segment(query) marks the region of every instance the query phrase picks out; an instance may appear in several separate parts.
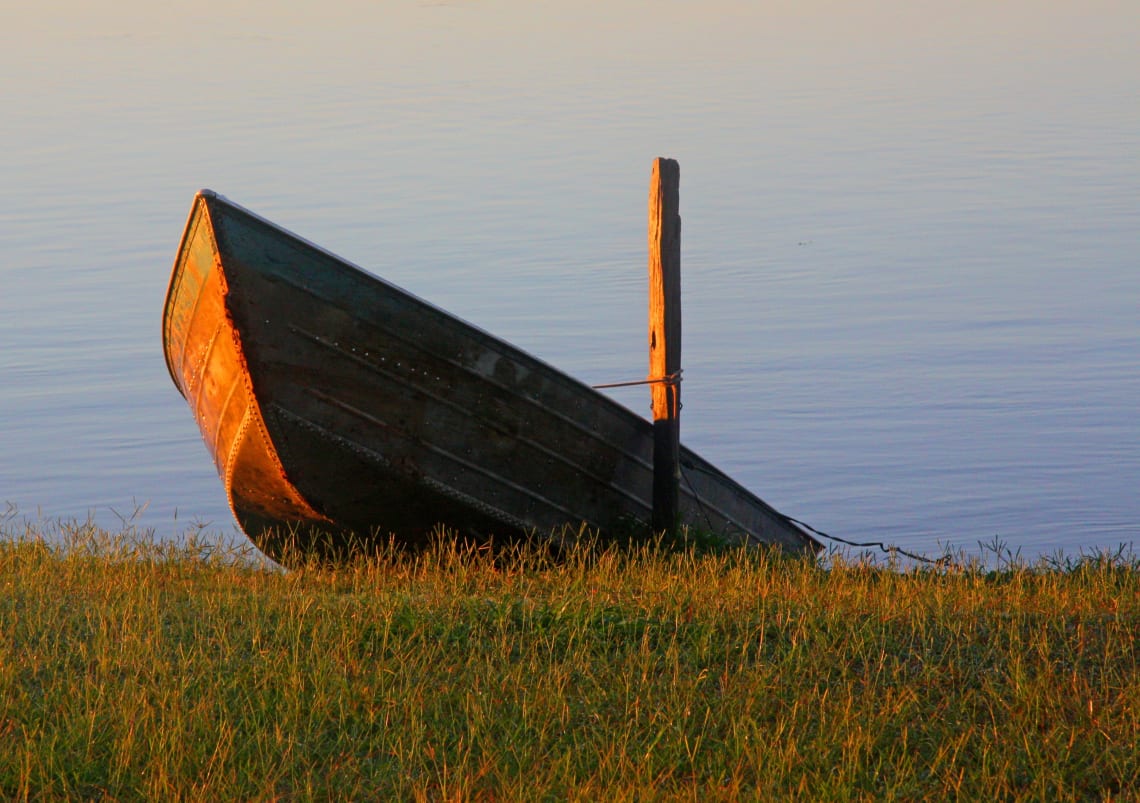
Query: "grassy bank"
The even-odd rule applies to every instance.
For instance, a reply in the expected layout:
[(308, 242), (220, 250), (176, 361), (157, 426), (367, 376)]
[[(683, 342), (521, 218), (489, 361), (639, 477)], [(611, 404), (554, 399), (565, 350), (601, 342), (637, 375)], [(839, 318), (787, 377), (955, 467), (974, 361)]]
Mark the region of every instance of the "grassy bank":
[(59, 547), (26, 531), (0, 544), (0, 798), (234, 799), (727, 799), (780, 796), (834, 799), (944, 798), (1076, 800), (1131, 797), (1140, 783), (1140, 679), (1135, 641), (1140, 629), (1140, 568), (1133, 559), (1105, 558), (1048, 566), (896, 572), (838, 560), (824, 567), (753, 552), (675, 553), (582, 547), (557, 562), (526, 550), (496, 557), (446, 546), (418, 556), (393, 555), (337, 571), (317, 566), (285, 574), (191, 548), (153, 547), (83, 528)]

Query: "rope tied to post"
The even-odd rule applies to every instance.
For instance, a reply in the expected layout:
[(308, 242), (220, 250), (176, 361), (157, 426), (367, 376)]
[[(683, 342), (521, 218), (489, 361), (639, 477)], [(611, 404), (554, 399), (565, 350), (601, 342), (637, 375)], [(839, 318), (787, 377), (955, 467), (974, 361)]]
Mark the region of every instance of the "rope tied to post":
[(595, 389), (602, 389), (648, 385), (661, 384), (669, 386), (676, 386), (680, 384), (682, 380), (682, 368), (676, 371), (662, 377), (648, 377), (643, 380), (628, 381), (591, 385)]

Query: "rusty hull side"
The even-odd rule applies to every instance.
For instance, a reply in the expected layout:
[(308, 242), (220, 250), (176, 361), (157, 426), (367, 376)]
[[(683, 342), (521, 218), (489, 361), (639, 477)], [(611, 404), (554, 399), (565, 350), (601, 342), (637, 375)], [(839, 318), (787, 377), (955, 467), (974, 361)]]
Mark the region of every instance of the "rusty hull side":
[(299, 526), (327, 524), (328, 519), (313, 509), (289, 481), (270, 438), (253, 391), (238, 332), (234, 328), (226, 307), (227, 283), (212, 229), (206, 192), (196, 197), (179, 249), (167, 295), (163, 323), (164, 352), (171, 377), (189, 405), (225, 487), (231, 508), (243, 530), (253, 538), (269, 523)]

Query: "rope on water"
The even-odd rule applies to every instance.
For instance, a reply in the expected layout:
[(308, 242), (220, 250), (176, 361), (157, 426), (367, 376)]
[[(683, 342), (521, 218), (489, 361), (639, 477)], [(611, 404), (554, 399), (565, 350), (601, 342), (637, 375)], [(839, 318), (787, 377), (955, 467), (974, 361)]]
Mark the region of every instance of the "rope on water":
[(897, 546), (878, 541), (858, 542), (849, 540), (823, 532), (802, 521), (781, 513), (782, 517), (788, 521), (809, 531), (813, 534), (823, 538), (850, 546), (865, 548), (877, 548), (888, 554), (900, 554), (906, 557), (923, 563), (940, 566), (945, 564), (951, 560), (953, 556), (945, 555), (937, 560), (905, 550)]
[[(950, 555), (935, 559), (924, 556), (881, 541), (856, 542), (823, 532), (804, 522), (777, 511), (778, 515), (787, 521), (802, 528), (819, 537), (849, 546), (864, 548), (877, 548), (885, 553), (893, 555), (897, 554), (927, 564), (941, 566), (952, 560)], [(641, 380), (609, 383), (593, 385), (593, 389), (603, 389), (658, 384), (676, 386), (682, 382), (682, 368), (675, 372), (662, 377)], [(685, 467), (701, 469), (694, 466), (682, 466), (682, 477), (688, 486), (711, 530), (712, 525), (704, 506), (684, 471)]]
[[(913, 560), (927, 564), (938, 566), (944, 565), (952, 561), (953, 557), (948, 554), (936, 559), (930, 558), (881, 541), (856, 542), (826, 533), (802, 521), (777, 511), (772, 511), (778, 516), (788, 522), (804, 529), (815, 535), (828, 540), (850, 546), (862, 548), (877, 548), (885, 553), (902, 555)], [(707, 521), (708, 517), (700, 498), (684, 473), (685, 468), (703, 471), (701, 467), (691, 464), (682, 464), (682, 475), (693, 494)], [(711, 521), (708, 522), (711, 530)]]

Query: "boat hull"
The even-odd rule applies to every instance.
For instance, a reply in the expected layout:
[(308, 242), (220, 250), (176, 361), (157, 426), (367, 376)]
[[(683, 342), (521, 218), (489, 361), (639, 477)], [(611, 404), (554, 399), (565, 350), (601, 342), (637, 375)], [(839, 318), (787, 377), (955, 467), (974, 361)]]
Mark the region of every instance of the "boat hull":
[[(164, 314), (164, 347), (170, 374), (192, 409), (242, 530), (267, 554), (280, 560), (286, 534), (297, 540), (302, 553), (321, 543), (340, 545), (346, 536), (423, 544), (441, 529), (483, 537), (558, 533), (568, 525), (612, 532), (651, 520), (653, 424), (564, 373), (206, 190), (196, 196), (174, 266)], [(815, 552), (819, 546), (801, 529), (692, 452), (682, 448), (681, 522), (736, 540), (776, 544), (793, 551)]]

